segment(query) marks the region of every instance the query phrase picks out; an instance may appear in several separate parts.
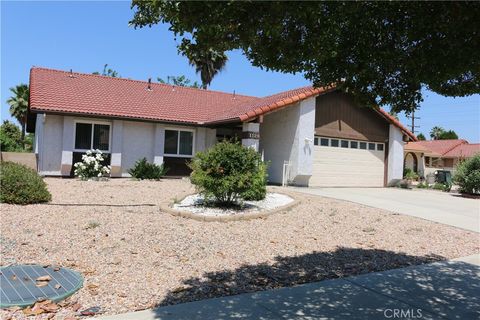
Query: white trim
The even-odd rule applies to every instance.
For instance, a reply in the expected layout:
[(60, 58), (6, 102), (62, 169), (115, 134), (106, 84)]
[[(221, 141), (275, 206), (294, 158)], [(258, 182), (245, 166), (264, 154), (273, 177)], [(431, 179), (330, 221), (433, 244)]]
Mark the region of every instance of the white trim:
[[(74, 122), (73, 139), (73, 143), (72, 150), (75, 152), (85, 152), (93, 149), (94, 133), (94, 126), (95, 124), (104, 125), (108, 125), (109, 127), (109, 137), (108, 150), (99, 150), (105, 153), (111, 153), (112, 135), (112, 122), (97, 120), (91, 120), (75, 119)], [(76, 138), (76, 127), (77, 123), (90, 124), (92, 125), (91, 132), (91, 148), (89, 149), (79, 149), (75, 148)]]
[[(164, 128), (165, 132), (164, 139), (164, 143), (163, 156), (166, 157), (188, 158), (192, 158), (194, 156), (195, 152), (195, 147), (196, 131), (197, 130), (188, 128), (180, 127), (176, 127), (170, 126)], [(192, 132), (192, 154), (190, 155), (183, 155), (178, 153), (179, 152), (180, 144), (180, 133), (177, 135), (177, 154), (173, 154), (165, 153), (165, 146), (166, 132), (167, 130), (180, 132), (180, 131)]]
[(60, 171), (39, 171), (39, 175), (44, 176), (62, 176), (62, 172)]

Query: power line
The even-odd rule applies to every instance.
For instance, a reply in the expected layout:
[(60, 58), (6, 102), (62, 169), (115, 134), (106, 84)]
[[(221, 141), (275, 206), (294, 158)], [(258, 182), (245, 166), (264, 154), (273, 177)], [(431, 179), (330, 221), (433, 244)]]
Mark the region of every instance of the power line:
[(406, 118), (411, 119), (411, 131), (414, 135), (415, 133), (415, 128), (420, 128), (420, 126), (419, 125), (415, 125), (415, 121), (416, 119), (418, 120), (421, 118), (419, 117), (415, 117), (415, 111), (412, 111), (411, 115), (406, 115)]

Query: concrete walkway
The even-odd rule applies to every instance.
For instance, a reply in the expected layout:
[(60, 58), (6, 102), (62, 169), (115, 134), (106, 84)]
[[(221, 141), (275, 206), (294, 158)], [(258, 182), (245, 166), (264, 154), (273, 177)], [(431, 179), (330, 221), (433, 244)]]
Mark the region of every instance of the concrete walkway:
[(189, 320), (200, 319), (367, 319), (480, 319), (480, 254), (466, 258), (369, 274), (341, 279), (330, 280), (307, 284), (294, 287), (214, 299), (205, 300), (120, 315), (98, 318), (104, 320), (145, 320), (162, 319), (166, 320), (181, 319)]
[(432, 221), (457, 227), (476, 232), (480, 232), (480, 200), (474, 199), (464, 198), (454, 194), (437, 191), (427, 190), (408, 190), (396, 188), (289, 188), (286, 190), (293, 190), (299, 192), (327, 197), (349, 201), (394, 212), (413, 216)]

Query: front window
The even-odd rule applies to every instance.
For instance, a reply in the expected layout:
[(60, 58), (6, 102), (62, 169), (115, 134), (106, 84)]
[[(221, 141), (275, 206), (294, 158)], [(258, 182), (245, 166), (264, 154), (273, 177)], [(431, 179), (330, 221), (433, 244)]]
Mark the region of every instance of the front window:
[(175, 130), (165, 130), (165, 140), (164, 151), (165, 155), (178, 156), (193, 156), (193, 131)]
[(105, 124), (91, 123), (77, 122), (75, 126), (75, 150), (83, 150), (98, 149), (102, 151), (107, 152), (111, 149), (109, 148), (110, 140), (110, 124)]

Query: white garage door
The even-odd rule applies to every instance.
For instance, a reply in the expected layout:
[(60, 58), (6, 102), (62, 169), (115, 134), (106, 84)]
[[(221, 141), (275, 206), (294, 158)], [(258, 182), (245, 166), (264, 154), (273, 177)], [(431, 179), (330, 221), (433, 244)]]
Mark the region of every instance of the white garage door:
[(330, 138), (320, 137), (315, 137), (314, 148), (314, 156), (313, 173), (309, 183), (310, 186), (335, 186), (348, 187), (352, 186), (371, 187), (383, 187), (384, 183), (384, 143), (359, 141)]

